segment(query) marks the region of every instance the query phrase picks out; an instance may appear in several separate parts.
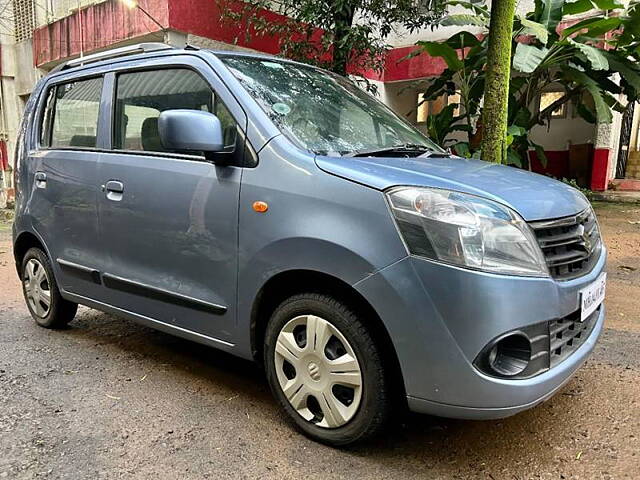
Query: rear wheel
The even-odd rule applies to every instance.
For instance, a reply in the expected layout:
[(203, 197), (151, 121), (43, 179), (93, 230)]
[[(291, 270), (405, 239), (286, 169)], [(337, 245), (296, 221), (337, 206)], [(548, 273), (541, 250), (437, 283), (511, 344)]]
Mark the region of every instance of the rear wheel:
[(382, 429), (390, 413), (390, 394), (380, 351), (362, 320), (347, 304), (327, 295), (309, 293), (297, 295), (286, 300), (273, 313), (266, 331), (264, 359), (271, 389), (282, 407), (301, 431), (316, 440), (336, 446), (347, 445), (372, 436)]
[(49, 260), (45, 253), (40, 248), (31, 248), (26, 254), (22, 263), (22, 281), (24, 297), (31, 315), (38, 325), (47, 328), (61, 328), (67, 325), (75, 316), (78, 305), (62, 298), (58, 289)]

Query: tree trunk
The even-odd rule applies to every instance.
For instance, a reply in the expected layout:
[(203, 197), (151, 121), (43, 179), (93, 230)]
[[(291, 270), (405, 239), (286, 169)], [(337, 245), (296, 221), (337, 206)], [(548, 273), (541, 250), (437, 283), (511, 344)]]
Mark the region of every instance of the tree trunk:
[(497, 163), (506, 163), (506, 138), (511, 58), (513, 23), (516, 0), (494, 0), (492, 4), (487, 59), (487, 69), (482, 120), (483, 130), (482, 155), (484, 160)]
[(353, 23), (355, 12), (355, 6), (353, 2), (343, 1), (333, 2), (333, 17), (334, 21), (333, 40), (332, 65), (331, 70), (339, 75), (346, 76), (350, 52), (350, 47), (345, 48), (343, 40), (350, 32)]

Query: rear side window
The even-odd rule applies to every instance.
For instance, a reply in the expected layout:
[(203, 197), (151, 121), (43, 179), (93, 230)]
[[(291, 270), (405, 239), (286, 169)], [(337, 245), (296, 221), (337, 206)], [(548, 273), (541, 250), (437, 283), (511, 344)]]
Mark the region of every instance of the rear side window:
[(92, 79), (84, 80), (57, 85), (49, 91), (42, 120), (41, 135), (41, 145), (45, 147), (56, 148), (74, 147), (81, 148), (96, 148), (99, 110), (103, 79), (98, 77)]
[(118, 76), (117, 85), (113, 148), (121, 150), (132, 150), (162, 152), (166, 151), (161, 143), (158, 127), (158, 118), (163, 111), (175, 109), (189, 109), (206, 111), (217, 115), (222, 124), (226, 146), (225, 151), (229, 153), (234, 151), (237, 139), (237, 124), (225, 106), (219, 101), (207, 82), (197, 73), (188, 69), (165, 69), (122, 74)]

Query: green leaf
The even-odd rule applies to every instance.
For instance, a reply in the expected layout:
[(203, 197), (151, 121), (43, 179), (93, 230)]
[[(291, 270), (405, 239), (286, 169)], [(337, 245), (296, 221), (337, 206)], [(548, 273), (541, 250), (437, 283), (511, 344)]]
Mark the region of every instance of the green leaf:
[(478, 46), (481, 42), (476, 36), (469, 32), (465, 31), (462, 31), (455, 34), (444, 42), (454, 49), (459, 49)]
[(528, 126), (531, 119), (531, 111), (526, 107), (519, 107), (516, 111), (511, 120), (512, 124), (524, 127), (526, 128)]
[(563, 69), (565, 73), (572, 81), (581, 86), (589, 93), (593, 100), (596, 110), (596, 118), (599, 123), (612, 123), (613, 117), (610, 106), (605, 100), (606, 96), (596, 82), (596, 81), (583, 72), (581, 72), (567, 67)]
[(507, 134), (516, 137), (524, 135), (526, 133), (526, 129), (522, 127), (516, 125), (512, 125), (507, 128)]
[(473, 132), (473, 128), (469, 125), (463, 124), (455, 124), (451, 126), (451, 130), (452, 132), (454, 131)]
[(489, 21), (486, 17), (470, 14), (452, 14), (442, 18), (439, 23), (440, 25), (445, 26), (467, 26), (471, 25), (475, 26), (488, 27)]
[(545, 27), (541, 24), (528, 19), (523, 16), (519, 15), (518, 17), (523, 28), (523, 33), (526, 35), (531, 35), (535, 37), (542, 43), (546, 45), (549, 37), (549, 33)]
[(575, 15), (590, 11), (595, 8), (594, 3), (590, 0), (578, 0), (574, 2), (566, 2), (563, 7), (563, 15)]
[(625, 7), (614, 0), (578, 0), (574, 2), (565, 2), (563, 9), (563, 15), (576, 15), (591, 11), (596, 8), (604, 11), (624, 8)]
[(522, 43), (518, 43), (516, 47), (513, 59), (513, 68), (523, 73), (530, 73), (534, 72), (544, 59), (548, 53), (548, 48), (540, 48), (535, 46)]
[(599, 37), (610, 31), (617, 29), (622, 24), (623, 20), (618, 17), (607, 18), (601, 17), (593, 17), (577, 23), (563, 30), (562, 34), (564, 39), (574, 33), (582, 30), (586, 30), (586, 35), (592, 37)]
[(434, 80), (432, 82), (423, 93), (424, 100), (432, 100), (439, 97), (448, 92), (448, 84), (451, 80), (450, 75), (447, 75), (447, 73), (451, 74), (452, 72), (450, 70), (446, 70), (442, 76), (438, 77)]
[(546, 168), (548, 163), (548, 159), (545, 152), (544, 148), (540, 145), (531, 142), (531, 144), (534, 148), (536, 153), (537, 158), (540, 162), (544, 168)]
[(466, 142), (459, 142), (452, 146), (452, 148), (458, 156), (466, 158), (470, 158), (471, 156), (471, 151), (468, 143)]
[(513, 143), (514, 139), (513, 135), (507, 135), (506, 137), (505, 144), (508, 149)]
[(594, 70), (609, 70), (609, 64), (607, 58), (604, 54), (602, 50), (592, 46), (577, 42), (571, 39), (568, 39), (569, 43), (576, 47), (584, 54)]
[(583, 66), (572, 61), (569, 61), (568, 64), (571, 68), (579, 70), (583, 72), (587, 71), (586, 70)]
[(608, 59), (610, 70), (620, 73), (622, 83), (625, 82), (634, 89), (636, 94), (640, 94), (640, 72), (635, 64), (625, 58), (620, 56), (615, 51), (605, 51), (604, 53)]
[(555, 33), (557, 26), (561, 20), (563, 15), (563, 7), (566, 0), (535, 0), (535, 20), (544, 26), (547, 31)]
[(505, 162), (509, 165), (516, 165), (516, 166), (521, 168), (523, 164), (522, 163), (522, 159), (518, 153), (512, 148), (507, 149), (507, 162)]
[(575, 104), (576, 110), (582, 119), (583, 119), (589, 123), (593, 124), (597, 123), (597, 119), (595, 113), (589, 108), (579, 99), (577, 103)]
[(433, 57), (442, 57), (450, 70), (457, 71), (462, 69), (464, 65), (462, 61), (460, 60), (456, 51), (446, 43), (431, 41), (421, 41), (416, 43), (421, 49)]
[(596, 7), (602, 10), (614, 10), (624, 8), (624, 5), (623, 5), (619, 3), (614, 0), (592, 0)]

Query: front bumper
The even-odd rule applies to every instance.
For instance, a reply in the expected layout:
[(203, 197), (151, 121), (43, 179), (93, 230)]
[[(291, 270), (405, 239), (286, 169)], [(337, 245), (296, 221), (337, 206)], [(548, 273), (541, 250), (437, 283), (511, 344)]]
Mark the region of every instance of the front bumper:
[(603, 248), (600, 258), (591, 272), (577, 279), (561, 282), (548, 278), (511, 277), (472, 271), (440, 264), (414, 257), (408, 257), (355, 284), (355, 288), (370, 301), (382, 319), (393, 341), (402, 371), (409, 407), (414, 411), (448, 417), (484, 419), (505, 417), (534, 406), (548, 398), (567, 382), (590, 354), (603, 328), (605, 309), (601, 307), (595, 325), (588, 336), (572, 354), (550, 370), (530, 378), (514, 380), (492, 377), (480, 372), (473, 364), (475, 358), (491, 340), (508, 331), (565, 317), (579, 309), (579, 291), (597, 279), (605, 268), (607, 251)]

